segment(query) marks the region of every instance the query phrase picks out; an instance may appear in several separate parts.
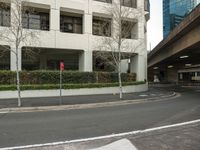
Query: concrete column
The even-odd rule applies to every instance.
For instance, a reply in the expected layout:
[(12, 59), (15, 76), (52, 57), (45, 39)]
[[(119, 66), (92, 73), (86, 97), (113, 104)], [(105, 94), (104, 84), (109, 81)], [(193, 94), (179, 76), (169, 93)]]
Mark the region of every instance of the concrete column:
[[(10, 53), (10, 70), (12, 71), (16, 71), (17, 67), (16, 69), (16, 63), (17, 59), (15, 54), (12, 52), (13, 51), (17, 52), (15, 51), (17, 50), (13, 47), (11, 47), (11, 48), (12, 51), (11, 50)], [(21, 48), (19, 48), (17, 54), (18, 52), (18, 67), (20, 71), (22, 68), (22, 52)]]
[(59, 31), (60, 29), (60, 9), (58, 8), (51, 8), (50, 11), (50, 30)]
[(83, 17), (83, 30), (84, 34), (92, 34), (92, 14), (85, 13)]
[(123, 73), (127, 73), (129, 68), (129, 59), (124, 59), (122, 60), (121, 61), (121, 72)]
[(79, 71), (90, 72), (94, 71), (93, 70), (93, 64), (92, 47), (92, 6), (91, 8), (92, 4), (92, 0), (88, 0), (87, 10), (84, 12), (83, 19), (83, 34), (86, 34), (87, 36), (87, 50), (84, 51), (79, 54)]
[(85, 52), (81, 52), (79, 55), (79, 71), (86, 72), (92, 72), (93, 68), (92, 70), (93, 67), (93, 64), (92, 59), (93, 59), (92, 55), (92, 51), (83, 51)]
[(130, 72), (132, 73), (136, 73), (137, 75), (135, 76), (137, 76), (136, 80), (139, 81), (143, 81), (147, 79), (147, 67), (146, 60), (145, 56), (141, 55), (137, 55), (133, 57), (132, 56), (130, 63)]

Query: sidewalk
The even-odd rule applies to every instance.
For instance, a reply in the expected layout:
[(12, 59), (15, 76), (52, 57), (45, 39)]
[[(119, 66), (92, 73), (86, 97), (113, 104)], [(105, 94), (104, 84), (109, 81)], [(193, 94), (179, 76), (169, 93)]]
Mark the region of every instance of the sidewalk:
[(86, 150), (98, 148), (117, 141), (122, 139), (126, 139), (130, 141), (138, 150), (199, 150), (200, 148), (200, 122), (197, 123), (191, 124), (176, 127), (172, 127), (164, 129), (154, 131), (150, 131), (146, 133), (139, 133), (131, 135), (125, 136), (115, 137), (96, 140), (94, 140), (83, 142), (77, 142), (69, 144), (64, 144), (44, 147), (28, 148), (24, 150)]
[[(154, 88), (150, 88), (149, 91), (145, 92), (141, 92), (133, 93), (123, 94), (123, 100), (121, 100), (119, 99), (119, 95), (112, 94), (96, 95), (73, 96), (68, 96), (62, 97), (62, 105), (67, 105), (86, 104), (91, 104), (100, 103), (113, 102), (130, 100), (134, 101), (135, 100), (142, 100), (147, 99), (152, 100), (170, 96), (174, 96), (174, 92), (172, 91), (167, 91), (159, 89)], [(22, 98), (22, 107), (31, 107), (50, 106), (56, 106), (60, 105), (60, 98), (58, 97), (47, 97), (45, 98)], [(17, 99), (3, 99), (1, 100), (0, 101), (0, 109), (5, 108), (12, 108), (17, 107)]]

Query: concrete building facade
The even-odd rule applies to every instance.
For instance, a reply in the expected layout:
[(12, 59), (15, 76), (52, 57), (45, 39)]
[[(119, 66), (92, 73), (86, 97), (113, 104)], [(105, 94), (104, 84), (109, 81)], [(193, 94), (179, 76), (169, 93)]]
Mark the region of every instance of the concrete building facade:
[[(112, 17), (105, 13), (104, 8), (114, 5), (113, 4), (112, 0), (27, 0), (26, 7), (33, 9), (34, 14), (30, 11), (22, 15), (22, 23), (24, 30), (30, 30), (39, 33), (37, 44), (27, 45), (21, 43), (19, 50), (19, 70), (54, 70), (59, 69), (59, 63), (61, 60), (65, 62), (65, 70), (76, 70), (90, 72), (94, 70), (94, 52), (98, 50), (96, 45), (104, 38), (102, 35), (98, 35), (98, 28), (95, 24), (95, 22), (100, 22), (99, 16), (110, 20), (110, 25), (112, 29)], [(146, 0), (122, 0), (123, 8), (130, 7), (135, 14), (139, 14), (126, 19), (135, 24), (131, 32), (131, 38), (125, 39), (125, 43), (131, 45), (135, 48), (134, 50), (125, 48), (123, 49), (123, 53), (134, 54), (128, 61), (130, 64), (130, 72), (134, 72), (137, 73), (137, 80), (146, 80), (147, 76), (147, 61), (146, 38), (146, 23), (149, 18), (148, 15), (148, 6), (149, 2)], [(11, 52), (6, 52), (0, 61), (0, 70), (16, 70), (16, 56)], [(2, 31), (6, 28), (10, 27), (9, 22), (8, 24), (4, 23), (5, 18), (10, 17), (12, 21), (12, 13), (8, 10), (14, 7), (11, 0), (10, 4), (10, 8), (0, 8), (0, 30)], [(25, 52), (28, 47), (37, 53), (37, 54), (35, 59), (30, 59)], [(2, 39), (0, 45), (9, 47), (13, 50), (15, 47)], [(111, 33), (108, 37), (114, 34), (111, 29)], [(113, 0), (114, 1), (119, 2), (119, 0)], [(0, 50), (4, 50), (2, 46)]]

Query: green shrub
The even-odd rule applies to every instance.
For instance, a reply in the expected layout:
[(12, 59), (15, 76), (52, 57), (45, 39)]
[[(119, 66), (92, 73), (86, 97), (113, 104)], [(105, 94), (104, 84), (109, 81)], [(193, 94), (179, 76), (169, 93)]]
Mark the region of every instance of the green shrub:
[[(62, 75), (64, 84), (71, 84), (90, 83), (109, 83), (118, 82), (118, 74), (116, 73), (102, 72), (84, 72), (68, 71), (64, 71)], [(20, 74), (20, 81), (22, 85), (43, 84), (59, 84), (60, 80), (60, 75), (59, 71), (21, 71)], [(0, 71), (0, 85), (12, 85), (16, 84), (16, 72), (8, 71)], [(122, 81), (125, 82), (132, 82), (136, 80), (136, 74), (132, 73), (130, 74), (122, 73)]]
[(15, 78), (16, 80), (15, 76), (16, 78), (16, 73), (15, 72), (7, 71), (0, 71), (0, 84), (6, 84), (4, 85), (9, 84), (7, 85), (11, 84), (15, 84), (16, 82)]

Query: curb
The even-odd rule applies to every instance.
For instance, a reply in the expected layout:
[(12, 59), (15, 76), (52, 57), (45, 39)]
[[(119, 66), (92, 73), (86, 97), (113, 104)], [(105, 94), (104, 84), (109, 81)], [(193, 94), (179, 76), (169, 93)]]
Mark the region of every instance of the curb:
[(175, 97), (179, 97), (180, 95), (179, 93), (173, 92), (172, 94), (163, 96), (156, 97), (143, 99), (130, 100), (126, 100), (110, 102), (95, 103), (85, 104), (78, 104), (70, 105), (52, 106), (44, 106), (32, 107), (8, 108), (4, 108), (0, 109), (0, 114), (11, 113), (16, 113), (29, 112), (46, 111), (56, 111), (65, 110), (82, 109), (92, 108), (107, 107), (116, 106), (132, 104), (136, 104), (148, 102), (158, 101), (162, 101), (170, 99)]

